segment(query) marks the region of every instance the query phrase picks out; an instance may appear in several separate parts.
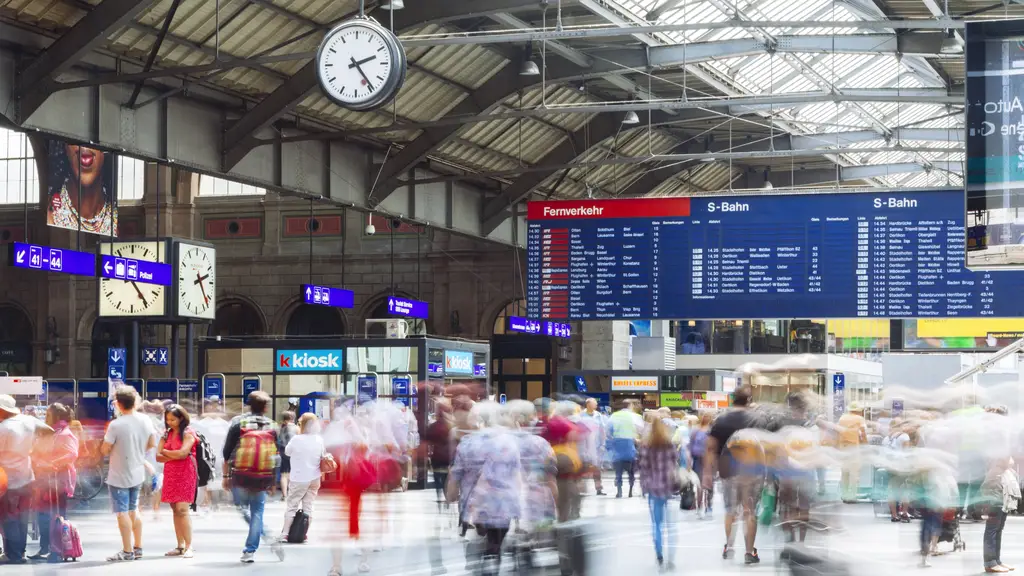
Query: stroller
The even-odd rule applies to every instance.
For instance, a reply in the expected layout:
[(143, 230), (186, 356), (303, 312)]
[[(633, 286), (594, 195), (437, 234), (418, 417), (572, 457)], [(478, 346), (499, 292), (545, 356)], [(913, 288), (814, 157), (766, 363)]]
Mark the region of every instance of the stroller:
[(938, 542), (948, 542), (953, 544), (953, 551), (961, 551), (966, 549), (966, 545), (961, 535), (959, 512), (955, 507), (944, 511), (942, 515), (942, 521), (939, 535)]

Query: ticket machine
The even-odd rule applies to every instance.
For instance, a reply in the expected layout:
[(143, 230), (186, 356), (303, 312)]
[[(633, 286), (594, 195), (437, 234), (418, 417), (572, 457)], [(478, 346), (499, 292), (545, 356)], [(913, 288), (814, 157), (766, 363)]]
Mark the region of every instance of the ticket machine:
[(300, 398), (298, 410), (298, 416), (310, 412), (316, 414), (318, 418), (324, 421), (329, 421), (331, 418), (331, 412), (334, 400), (336, 395), (329, 392), (313, 392)]

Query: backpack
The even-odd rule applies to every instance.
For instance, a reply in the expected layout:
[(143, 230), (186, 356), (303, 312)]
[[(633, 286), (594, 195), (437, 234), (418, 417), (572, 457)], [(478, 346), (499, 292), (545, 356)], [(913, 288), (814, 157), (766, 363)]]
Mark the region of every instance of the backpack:
[(208, 485), (210, 481), (214, 478), (216, 469), (216, 457), (210, 445), (204, 436), (193, 429), (193, 433), (196, 439), (196, 458), (198, 478), (198, 486), (203, 487)]
[(276, 433), (272, 425), (260, 428), (258, 423), (253, 419), (243, 419), (240, 423), (240, 437), (238, 446), (235, 453), (233, 467), (235, 475), (240, 476), (243, 481), (254, 481), (272, 487), (278, 460)]
[(708, 435), (706, 431), (698, 430), (693, 433), (690, 442), (690, 452), (693, 457), (698, 458), (703, 457), (706, 453), (706, 446)]
[(705, 344), (702, 334), (698, 332), (690, 332), (685, 337), (682, 349), (682, 354), (705, 354)]
[(558, 476), (573, 476), (578, 474), (582, 471), (583, 465), (576, 442), (564, 442), (551, 447), (555, 453), (558, 472)]
[(55, 555), (62, 561), (73, 561), (79, 558), (83, 555), (83, 551), (80, 537), (76, 527), (64, 518), (59, 516), (55, 516), (50, 526), (50, 553)]
[(295, 514), (287, 535), (287, 542), (291, 544), (300, 544), (305, 543), (310, 524), (310, 516), (300, 509)]

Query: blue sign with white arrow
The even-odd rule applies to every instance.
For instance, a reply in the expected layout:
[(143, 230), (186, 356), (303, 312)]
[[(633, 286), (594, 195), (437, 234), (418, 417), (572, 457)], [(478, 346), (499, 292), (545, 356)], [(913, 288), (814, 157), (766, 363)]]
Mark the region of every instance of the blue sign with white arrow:
[(117, 257), (108, 255), (101, 255), (100, 275), (104, 278), (167, 286), (172, 284), (172, 269), (170, 265), (155, 262)]
[(305, 304), (326, 306), (342, 308), (354, 308), (354, 292), (349, 290), (317, 285), (305, 284), (301, 286)]
[(169, 350), (165, 347), (147, 347), (143, 349), (143, 365), (151, 365), (166, 366), (169, 362)]
[(429, 307), (428, 303), (394, 296), (388, 296), (388, 309), (390, 314), (415, 318), (427, 319), (429, 315)]
[(127, 359), (126, 348), (108, 348), (108, 379), (123, 381), (125, 378), (125, 371)]
[(10, 246), (11, 255), (10, 264), (15, 267), (84, 276), (96, 276), (96, 262), (95, 255), (91, 253), (74, 251), (18, 242), (14, 242)]

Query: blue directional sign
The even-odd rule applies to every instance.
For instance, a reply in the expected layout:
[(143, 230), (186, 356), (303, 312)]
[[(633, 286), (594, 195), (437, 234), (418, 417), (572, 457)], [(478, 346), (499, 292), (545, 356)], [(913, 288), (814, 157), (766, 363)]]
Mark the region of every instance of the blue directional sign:
[(395, 315), (425, 319), (429, 317), (429, 307), (428, 303), (394, 296), (389, 296), (388, 301), (388, 307), (389, 313)]
[(563, 338), (569, 338), (571, 335), (571, 324), (555, 322), (534, 320), (520, 317), (510, 316), (507, 320), (507, 330), (511, 332), (519, 332), (529, 334), (541, 334), (554, 337)]
[(148, 347), (143, 349), (143, 365), (151, 365), (166, 366), (169, 362), (169, 350), (165, 347)]
[(96, 264), (95, 255), (91, 253), (74, 251), (18, 242), (10, 244), (11, 255), (10, 264), (15, 267), (86, 276), (96, 276)]
[(124, 258), (107, 255), (101, 255), (100, 275), (105, 278), (122, 280), (142, 283), (168, 286), (172, 284), (172, 269), (170, 265), (142, 260)]
[(205, 400), (218, 400), (222, 401), (224, 397), (224, 378), (223, 374), (205, 374), (203, 377), (203, 396)]
[(305, 304), (326, 306), (342, 308), (354, 308), (354, 292), (349, 290), (318, 285), (304, 284), (301, 288)]
[(108, 348), (108, 379), (123, 381), (125, 378), (125, 371), (127, 359), (126, 348)]
[(411, 380), (406, 377), (394, 377), (392, 380), (392, 392), (396, 401), (409, 407), (409, 400), (408, 396), (410, 391), (410, 386)]
[(833, 413), (836, 420), (846, 412), (845, 398), (845, 375), (842, 373), (837, 373), (833, 375)]

